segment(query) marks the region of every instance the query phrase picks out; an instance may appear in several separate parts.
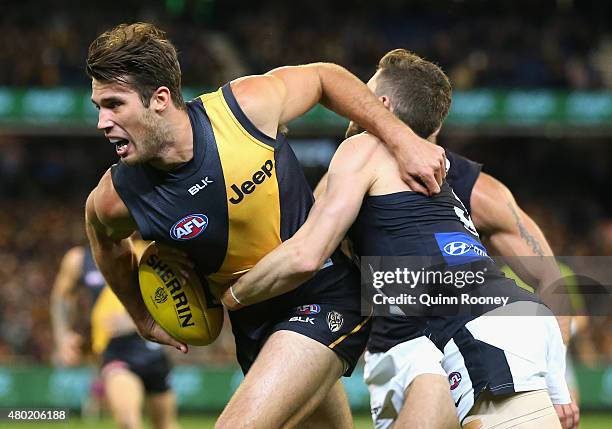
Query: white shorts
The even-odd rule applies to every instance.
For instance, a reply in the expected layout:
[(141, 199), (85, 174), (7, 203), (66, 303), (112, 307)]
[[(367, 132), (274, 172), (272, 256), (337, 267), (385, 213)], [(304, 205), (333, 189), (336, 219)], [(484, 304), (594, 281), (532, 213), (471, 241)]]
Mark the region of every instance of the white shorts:
[(488, 390), (494, 395), (502, 395), (535, 390), (547, 389), (553, 404), (570, 404), (570, 397), (565, 378), (565, 349), (558, 324), (554, 316), (495, 316), (485, 315), (471, 321), (446, 344), (442, 364), (451, 384), (451, 393), (457, 408), (459, 419), (463, 419), (473, 406), (477, 396), (484, 390)]
[(372, 418), (376, 429), (386, 429), (392, 424), (399, 414), (405, 400), (405, 391), (417, 375), (428, 374), (447, 375), (442, 367), (441, 363), (443, 356), (441, 351), (427, 338), (423, 336), (394, 346), (385, 353), (372, 353), (366, 352), (365, 356), (364, 379), (369, 388)]
[[(443, 354), (427, 337), (420, 337), (398, 345), (384, 353), (366, 354), (366, 365), (364, 369), (364, 378), (370, 390), (372, 415), (376, 429), (388, 427), (398, 415), (405, 398), (404, 392), (417, 375), (430, 373), (448, 376), (452, 394), (460, 421), (464, 418), (473, 406), (476, 398), (485, 389), (496, 395), (501, 395), (547, 388), (553, 404), (565, 404), (571, 402), (565, 378), (565, 348), (556, 319), (552, 316), (498, 316), (484, 315), (469, 322), (445, 345)], [(519, 314), (536, 314), (523, 312)]]

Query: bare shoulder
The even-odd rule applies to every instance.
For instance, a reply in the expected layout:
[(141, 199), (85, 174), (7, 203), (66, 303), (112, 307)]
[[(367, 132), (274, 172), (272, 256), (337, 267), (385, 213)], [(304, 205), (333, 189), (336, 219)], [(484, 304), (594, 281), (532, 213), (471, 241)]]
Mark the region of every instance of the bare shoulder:
[(371, 184), (375, 175), (377, 161), (382, 145), (377, 138), (367, 133), (362, 133), (347, 139), (340, 145), (333, 157), (329, 167), (329, 173), (330, 181), (336, 177), (351, 177), (353, 181), (358, 180), (366, 183)]
[(239, 78), (231, 82), (230, 86), (237, 103), (248, 118), (256, 127), (269, 136), (275, 138), (282, 107), (282, 101), (285, 97), (285, 88), (282, 81), (273, 75), (256, 75)]
[(75, 246), (67, 251), (62, 260), (62, 265), (66, 266), (75, 267), (79, 267), (82, 265), (85, 254), (85, 248), (82, 246)]
[(266, 96), (284, 97), (285, 93), (285, 88), (281, 79), (272, 74), (266, 74), (264, 75), (254, 75), (246, 76), (233, 80), (230, 85), (235, 98), (243, 110), (259, 103), (265, 101)]
[(376, 137), (366, 132), (364, 132), (346, 139), (342, 142), (336, 152), (336, 156), (340, 155), (344, 157), (363, 158), (370, 158), (378, 153), (384, 148), (384, 144)]
[(86, 207), (86, 221), (95, 227), (104, 227), (110, 232), (122, 235), (128, 236), (136, 229), (136, 225), (129, 212), (127, 207), (116, 191), (112, 182), (111, 173), (110, 168), (102, 177), (99, 183), (90, 194), (87, 200)]

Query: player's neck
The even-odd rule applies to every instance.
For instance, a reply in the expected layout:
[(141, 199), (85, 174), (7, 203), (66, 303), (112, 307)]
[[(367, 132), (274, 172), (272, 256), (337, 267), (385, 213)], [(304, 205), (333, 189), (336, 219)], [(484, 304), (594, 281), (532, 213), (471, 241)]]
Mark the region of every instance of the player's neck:
[(187, 111), (177, 109), (172, 112), (168, 112), (170, 116), (167, 122), (166, 136), (162, 151), (157, 159), (151, 161), (150, 165), (160, 170), (169, 171), (191, 160), (194, 155), (194, 138), (190, 120)]

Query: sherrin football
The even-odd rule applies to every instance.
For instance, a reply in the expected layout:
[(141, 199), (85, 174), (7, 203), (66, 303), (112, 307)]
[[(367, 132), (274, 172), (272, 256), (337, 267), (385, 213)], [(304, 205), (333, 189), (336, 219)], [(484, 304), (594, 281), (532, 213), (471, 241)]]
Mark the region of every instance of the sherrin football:
[(182, 276), (177, 266), (163, 261), (156, 253), (155, 243), (151, 242), (140, 258), (138, 275), (141, 293), (146, 306), (155, 321), (169, 333), (174, 338), (187, 344), (203, 346), (212, 343), (219, 335), (223, 322), (223, 310), (221, 306), (212, 302), (212, 296), (206, 293), (195, 272), (191, 271), (188, 281)]

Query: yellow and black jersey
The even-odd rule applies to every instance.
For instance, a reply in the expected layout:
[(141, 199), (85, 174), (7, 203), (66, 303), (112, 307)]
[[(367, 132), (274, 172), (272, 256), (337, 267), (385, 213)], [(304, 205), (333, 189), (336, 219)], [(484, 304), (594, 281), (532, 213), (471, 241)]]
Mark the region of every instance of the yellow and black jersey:
[(113, 335), (113, 323), (119, 318), (125, 318), (129, 316), (120, 301), (113, 292), (109, 286), (105, 286), (98, 296), (93, 306), (91, 313), (91, 336), (92, 350), (97, 356), (105, 350)]
[(232, 92), (230, 85), (226, 84), (216, 92), (203, 95), (187, 103), (188, 112), (193, 132), (193, 159), (169, 172), (158, 170), (146, 164), (131, 166), (119, 163), (112, 167), (112, 178), (114, 186), (136, 222), (143, 238), (169, 244), (186, 251), (194, 261), (198, 273), (216, 282), (224, 282), (238, 277), (254, 266), (261, 258), (295, 233), (305, 220), (313, 202), (312, 194), (294, 153), (281, 135), (274, 139), (264, 134), (253, 125), (240, 108)]

